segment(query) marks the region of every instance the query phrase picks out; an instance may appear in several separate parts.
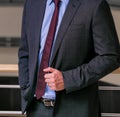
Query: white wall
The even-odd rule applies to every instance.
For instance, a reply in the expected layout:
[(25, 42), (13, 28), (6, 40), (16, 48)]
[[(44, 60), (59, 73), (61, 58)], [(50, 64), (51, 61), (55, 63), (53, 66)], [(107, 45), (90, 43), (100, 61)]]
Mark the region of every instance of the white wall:
[[(20, 37), (21, 29), (21, 25), (22, 17), (23, 7), (21, 6), (0, 6), (0, 37)], [(7, 48), (0, 47), (0, 64), (16, 64), (18, 63), (18, 59), (17, 55), (18, 51), (18, 47), (11, 48), (9, 47), (5, 47)]]
[(120, 8), (111, 7), (112, 14), (114, 19), (117, 31), (119, 38), (120, 41)]
[(0, 47), (0, 64), (17, 64), (18, 62), (18, 57), (17, 52), (18, 54), (18, 48), (14, 48), (6, 47), (7, 48)]
[(0, 37), (20, 37), (21, 27), (22, 11), (23, 10), (22, 6), (0, 6)]

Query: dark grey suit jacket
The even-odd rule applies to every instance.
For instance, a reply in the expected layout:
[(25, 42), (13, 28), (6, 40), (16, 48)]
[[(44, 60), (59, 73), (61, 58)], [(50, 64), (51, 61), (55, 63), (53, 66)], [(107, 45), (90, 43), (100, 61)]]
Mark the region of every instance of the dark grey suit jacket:
[[(115, 29), (113, 21), (108, 4), (105, 0), (70, 0), (65, 13), (61, 24), (58, 33), (51, 61), (50, 62), (51, 67), (55, 68), (63, 72), (65, 86), (65, 90), (63, 91), (56, 92), (57, 97), (56, 98), (56, 103), (54, 109), (54, 116), (57, 117), (98, 117), (99, 104), (98, 93), (97, 81), (104, 76), (111, 72), (115, 69), (120, 66), (120, 48), (117, 35)], [(38, 65), (38, 53), (40, 49), (40, 40), (41, 28), (44, 15), (45, 11), (46, 0), (27, 0), (25, 4), (23, 16), (22, 29), (22, 33), (21, 44), (19, 50), (19, 81), (21, 89), (22, 101), (22, 111), (25, 111), (29, 105), (35, 93), (35, 89), (37, 77)]]

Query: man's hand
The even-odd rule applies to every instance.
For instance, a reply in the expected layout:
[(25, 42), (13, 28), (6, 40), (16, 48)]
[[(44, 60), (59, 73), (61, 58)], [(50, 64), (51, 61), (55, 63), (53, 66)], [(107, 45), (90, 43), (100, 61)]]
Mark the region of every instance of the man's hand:
[(45, 73), (46, 73), (44, 77), (45, 79), (45, 81), (49, 87), (53, 90), (58, 91), (64, 90), (64, 84), (62, 72), (59, 71), (59, 70), (49, 67), (43, 70)]

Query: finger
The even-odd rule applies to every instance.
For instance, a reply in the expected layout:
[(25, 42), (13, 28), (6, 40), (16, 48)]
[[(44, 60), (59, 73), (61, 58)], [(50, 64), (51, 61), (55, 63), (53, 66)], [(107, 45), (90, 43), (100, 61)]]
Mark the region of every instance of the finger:
[(50, 67), (43, 69), (44, 72), (51, 73), (55, 71), (55, 69)]
[(52, 74), (50, 73), (46, 73), (44, 76), (45, 79), (48, 79), (52, 77)]
[(55, 79), (53, 78), (45, 78), (45, 82), (48, 83), (55, 83)]

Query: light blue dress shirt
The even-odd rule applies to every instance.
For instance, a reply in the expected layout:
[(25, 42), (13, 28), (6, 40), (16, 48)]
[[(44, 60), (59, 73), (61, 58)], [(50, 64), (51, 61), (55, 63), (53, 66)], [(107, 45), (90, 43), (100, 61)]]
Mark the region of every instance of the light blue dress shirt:
[[(55, 8), (53, 0), (47, 0), (45, 13), (42, 26), (41, 35), (41, 39), (40, 43), (41, 47), (39, 53), (39, 66), (41, 61), (42, 56), (45, 43), (46, 39), (50, 24), (51, 20), (53, 15), (54, 9)], [(58, 22), (56, 30), (53, 44), (52, 49), (53, 52), (54, 46), (54, 45), (56, 38), (57, 33), (62, 19), (68, 3), (70, 1), (68, 0), (61, 0), (60, 7), (59, 11)], [(44, 93), (43, 98), (55, 99), (56, 95), (55, 96), (55, 91), (51, 90), (46, 84), (45, 95)], [(52, 54), (52, 52), (50, 53)]]

